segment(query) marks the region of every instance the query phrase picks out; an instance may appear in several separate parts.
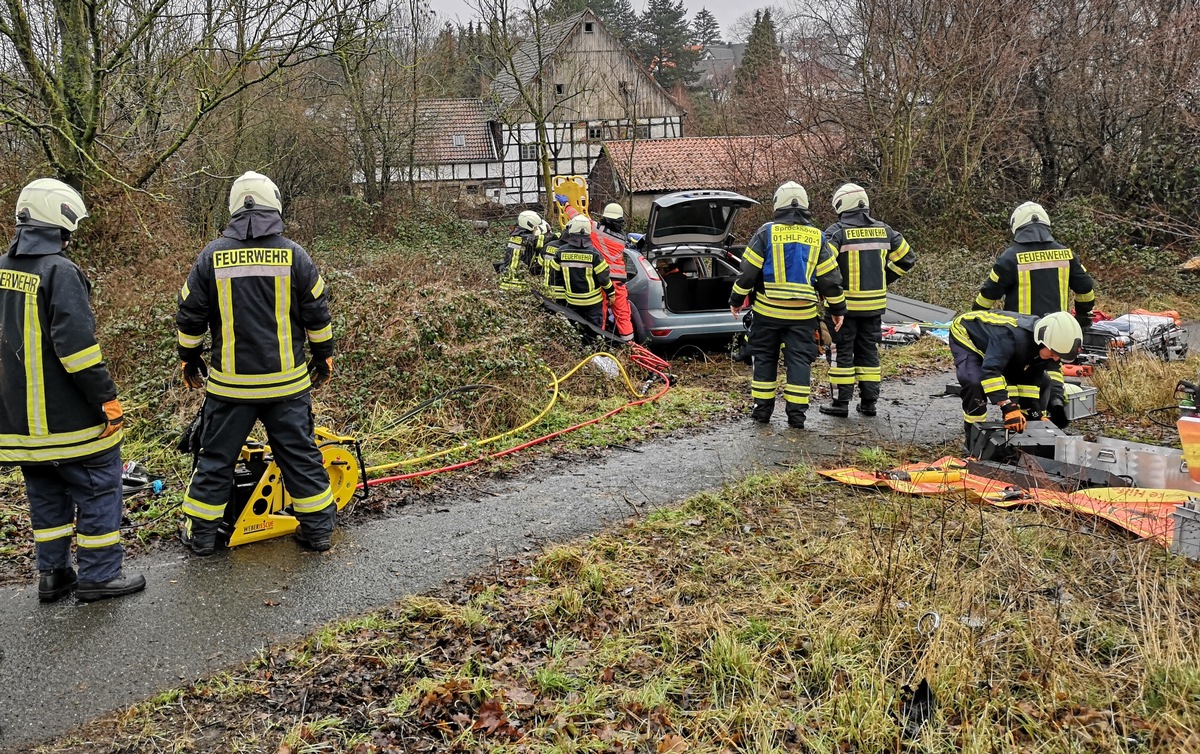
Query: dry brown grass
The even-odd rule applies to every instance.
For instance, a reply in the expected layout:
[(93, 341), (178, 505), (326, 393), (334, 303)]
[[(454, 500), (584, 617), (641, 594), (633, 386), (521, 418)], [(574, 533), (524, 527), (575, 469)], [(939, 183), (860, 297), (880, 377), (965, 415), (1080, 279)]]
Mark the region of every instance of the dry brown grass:
[[(755, 477), (583, 542), (553, 547), (532, 561), (509, 563), (438, 598), (418, 597), (385, 611), (330, 626), (301, 644), (276, 649), (256, 662), (186, 689), (173, 691), (37, 751), (253, 751), (452, 752), (690, 751), (695, 752), (1186, 752), (1200, 747), (1200, 572), (1159, 548), (1055, 513), (983, 509), (955, 500), (927, 500), (851, 491), (797, 470), (779, 476)], [(905, 741), (899, 719), (900, 687), (927, 678), (938, 701), (934, 714), (912, 741)], [(922, 635), (918, 619), (931, 611), (941, 617), (940, 629)]]

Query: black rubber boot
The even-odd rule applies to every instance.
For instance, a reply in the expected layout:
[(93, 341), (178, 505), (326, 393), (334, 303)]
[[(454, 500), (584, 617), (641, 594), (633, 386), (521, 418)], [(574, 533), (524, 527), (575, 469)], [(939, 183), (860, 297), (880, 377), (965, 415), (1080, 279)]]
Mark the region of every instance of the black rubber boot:
[(805, 425), (806, 416), (804, 412), (793, 412), (788, 414), (787, 420), (788, 422), (788, 426), (795, 429), (804, 429)]
[(55, 602), (71, 593), (76, 588), (77, 580), (75, 571), (70, 567), (41, 572), (39, 582), (38, 593), (39, 601), (45, 603)]
[(774, 402), (760, 401), (756, 399), (754, 405), (751, 415), (751, 419), (755, 422), (765, 424), (769, 423), (774, 407)]
[(214, 554), (216, 548), (215, 533), (209, 534), (195, 532), (190, 520), (186, 520), (180, 534), (180, 541), (197, 556), (204, 557)]
[(834, 400), (831, 405), (821, 405), (818, 409), (820, 413), (837, 417), (848, 417), (849, 411), (848, 401)]
[(332, 539), (330, 534), (307, 535), (298, 529), (292, 537), (300, 547), (307, 550), (318, 552), (324, 552), (332, 549)]
[(137, 574), (128, 577), (122, 572), (114, 579), (104, 582), (95, 582), (79, 581), (75, 591), (77, 599), (83, 602), (89, 602), (128, 595), (144, 590), (146, 583), (144, 576)]
[(857, 405), (857, 412), (866, 417), (873, 417), (877, 416), (876, 402), (866, 402), (864, 401)]

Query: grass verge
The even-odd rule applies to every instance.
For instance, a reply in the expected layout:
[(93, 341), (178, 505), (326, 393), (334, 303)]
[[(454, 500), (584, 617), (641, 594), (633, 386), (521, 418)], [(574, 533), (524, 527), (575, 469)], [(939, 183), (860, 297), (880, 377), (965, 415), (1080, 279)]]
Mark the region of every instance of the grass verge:
[[(579, 542), (549, 547), (533, 559), (507, 562), (442, 594), (408, 599), (389, 609), (331, 625), (301, 642), (274, 648), (247, 665), (163, 694), (36, 749), (41, 754), (56, 752), (636, 752), (1182, 752), (1200, 747), (1200, 572), (1156, 547), (1055, 514), (983, 509), (955, 500), (928, 500), (858, 492), (822, 481), (806, 469), (752, 478)], [(905, 731), (902, 688), (925, 679), (937, 701), (924, 724)], [(921, 615), (938, 613), (940, 628), (923, 634)]]

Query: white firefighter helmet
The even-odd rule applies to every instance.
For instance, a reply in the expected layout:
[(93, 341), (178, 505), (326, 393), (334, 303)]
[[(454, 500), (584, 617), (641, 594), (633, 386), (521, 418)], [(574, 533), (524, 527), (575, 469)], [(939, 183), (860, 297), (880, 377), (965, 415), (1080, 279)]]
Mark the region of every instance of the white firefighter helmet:
[(591, 230), (591, 221), (586, 215), (579, 214), (569, 220), (565, 228), (566, 235), (583, 234), (590, 234)]
[(624, 218), (624, 212), (623, 207), (619, 204), (614, 202), (606, 205), (603, 210), (602, 217), (606, 219), (611, 219), (615, 220)]
[(1050, 221), (1048, 215), (1042, 206), (1036, 202), (1028, 201), (1018, 206), (1013, 212), (1010, 218), (1010, 227), (1013, 234), (1019, 229), (1031, 223), (1040, 223), (1050, 227)]
[(793, 181), (789, 181), (778, 187), (774, 195), (774, 209), (778, 210), (793, 207), (809, 209), (809, 202), (807, 193), (803, 186)]
[(34, 180), (23, 188), (18, 197), (15, 209), (17, 223), (21, 224), (31, 221), (72, 231), (77, 229), (79, 221), (89, 216), (81, 194), (69, 185), (56, 179), (43, 178)]
[(832, 202), (834, 209), (838, 214), (856, 209), (869, 209), (869, 200), (865, 189), (855, 183), (846, 183), (837, 189), (833, 195)]
[(535, 231), (542, 222), (541, 218), (535, 211), (529, 210), (520, 212), (517, 218), (517, 224), (519, 228), (530, 231)]
[(543, 235), (548, 235), (551, 231), (551, 227), (549, 223), (544, 219), (542, 219), (539, 224), (538, 228), (538, 232)]
[(247, 171), (235, 180), (232, 185), (229, 197), (229, 210), (231, 215), (252, 208), (265, 208), (282, 213), (282, 204), (280, 192), (275, 183), (265, 175), (252, 171)]
[(1081, 326), (1069, 312), (1061, 311), (1049, 314), (1041, 318), (1035, 323), (1034, 330), (1035, 341), (1040, 345), (1050, 350), (1064, 360), (1073, 360), (1079, 353), (1081, 349), (1083, 336)]

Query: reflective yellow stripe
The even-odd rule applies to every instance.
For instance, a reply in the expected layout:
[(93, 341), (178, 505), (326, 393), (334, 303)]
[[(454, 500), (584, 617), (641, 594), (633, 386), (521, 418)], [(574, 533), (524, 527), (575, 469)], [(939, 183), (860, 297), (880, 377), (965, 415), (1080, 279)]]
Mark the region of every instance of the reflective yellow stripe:
[(307, 369), (303, 364), (285, 371), (275, 373), (243, 375), (233, 374), (221, 370), (211, 369), (210, 380), (215, 380), (223, 384), (234, 386), (259, 386), (293, 381), (307, 374)]
[(743, 254), (743, 260), (749, 261), (752, 265), (761, 269), (763, 266), (765, 261), (764, 257), (754, 250), (748, 247)]
[(1054, 370), (1048, 370), (1046, 373), (1050, 380), (1056, 382), (1063, 383), (1064, 379), (1063, 375), (1060, 371)]
[(785, 402), (795, 404), (805, 405), (809, 403), (811, 391), (811, 387), (803, 385), (785, 385), (784, 390), (784, 394)]
[(751, 385), (751, 393), (753, 399), (774, 400), (776, 391), (778, 385), (777, 381), (762, 381), (752, 380)]
[(193, 336), (180, 331), (178, 333), (177, 340), (179, 345), (186, 348), (193, 348), (202, 345), (204, 338), (204, 334)]
[(854, 377), (855, 369), (852, 367), (830, 367), (829, 372), (829, 377), (831, 384), (838, 385), (850, 385), (854, 384)]
[(275, 315), (277, 327), (277, 338), (279, 346), (279, 361), (281, 371), (287, 371), (295, 366), (295, 355), (292, 349), (292, 338), (290, 312), (290, 277), (286, 276), (275, 277)]
[(187, 495), (185, 495), (182, 507), (183, 512), (188, 515), (204, 520), (216, 520), (223, 516), (225, 508), (225, 504), (215, 505), (211, 505), (197, 500)]
[(733, 285), (733, 291), (738, 294), (744, 296), (749, 294), (751, 289), (749, 288), (745, 288), (737, 284)]
[(854, 367), (856, 378), (861, 382), (877, 382), (881, 381), (881, 367)]
[(44, 387), (40, 355), (41, 343), (40, 321), (38, 315), (36, 295), (27, 294), (25, 298), (26, 305), (24, 314), (23, 333), (25, 358), (24, 360), (27, 404), (26, 408), (29, 431), (33, 435), (43, 435), (47, 433), (44, 406)]
[(831, 257), (815, 265), (815, 276), (821, 276), (827, 274), (835, 269), (837, 266), (836, 258)]
[(1060, 311), (1066, 311), (1069, 307), (1069, 266), (1063, 266), (1058, 269), (1059, 294), (1060, 302)]
[[(40, 463), (54, 461), (70, 460), (96, 454), (116, 446), (122, 441), (123, 431), (119, 430), (109, 437), (103, 438), (98, 437), (104, 426), (100, 425), (80, 432), (44, 435), (35, 437), (14, 436), (10, 435), (0, 436), (0, 464)], [(71, 442), (63, 439), (82, 434), (86, 432), (94, 439)], [(16, 438), (16, 442), (10, 442), (10, 438)]]
[(303, 378), (291, 383), (275, 385), (248, 387), (235, 387), (216, 383), (210, 378), (207, 384), (207, 393), (219, 397), (235, 400), (280, 400), (298, 395), (311, 387), (311, 382), (306, 371)]
[(120, 531), (114, 531), (105, 534), (97, 535), (91, 535), (77, 534), (76, 540), (79, 547), (95, 549), (115, 545), (120, 543)]
[(975, 302), (978, 305), (987, 309), (993, 308), (998, 301), (994, 299), (988, 299), (981, 293), (977, 295)]
[(310, 342), (324, 342), (330, 340), (332, 337), (331, 325), (327, 325), (319, 330), (307, 330), (306, 332)]
[(217, 278), (216, 283), (217, 287), (219, 312), (221, 320), (222, 337), (221, 370), (225, 372), (233, 372), (235, 368), (234, 358), (235, 352), (232, 298), (232, 278)]
[(305, 498), (292, 497), (293, 508), (296, 512), (303, 513), (312, 513), (322, 510), (333, 503), (333, 495), (331, 487), (327, 487), (324, 491), (316, 495)]
[(890, 252), (887, 257), (892, 263), (900, 260), (907, 256), (911, 249), (906, 240), (902, 240), (900, 246)]
[(997, 272), (994, 269), (989, 272), (989, 278), (992, 282), (999, 283), (999, 277)]
[(102, 359), (100, 346), (96, 344), (61, 359), (62, 364), (68, 373), (76, 373), (92, 366), (99, 364)]
[(974, 424), (986, 421), (987, 416), (985, 412), (977, 415), (964, 412), (963, 417), (965, 422)]
[(845, 293), (840, 293), (833, 296), (829, 296), (825, 298), (826, 303), (833, 305), (844, 303), (846, 300)]
[(1075, 294), (1075, 299), (1077, 303), (1087, 303), (1095, 301), (1095, 295), (1094, 290), (1086, 293), (1078, 294), (1080, 293)]
[(897, 275), (899, 277), (903, 277), (908, 272), (891, 262), (887, 262), (887, 268)]
[(1007, 386), (1006, 380), (1002, 377), (995, 377), (982, 380), (981, 385), (985, 392), (991, 393), (1005, 390)]
[(46, 542), (65, 537), (69, 537), (74, 533), (74, 528), (71, 523), (66, 525), (52, 528), (42, 529), (35, 529), (33, 532), (35, 542)]
[(186, 280), (182, 287), (180, 294), (182, 300), (186, 301), (190, 294), (190, 290)]
[(1023, 314), (1031, 314), (1031, 273), (1028, 269), (1023, 269), (1018, 272), (1018, 313)]
[(313, 299), (319, 298), (325, 290), (325, 282), (323, 277), (319, 276), (317, 282), (310, 291)]
[(817, 314), (815, 303), (811, 301), (798, 300), (782, 301), (770, 298), (764, 295), (757, 296), (752, 308), (755, 313), (779, 319), (798, 320), (815, 318)]
[(1008, 388), (1009, 396), (1017, 398), (1033, 398), (1035, 399), (1040, 397), (1040, 390), (1037, 386), (1023, 385), (1013, 385)]

